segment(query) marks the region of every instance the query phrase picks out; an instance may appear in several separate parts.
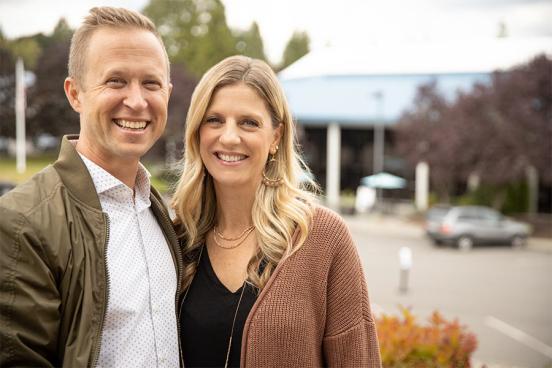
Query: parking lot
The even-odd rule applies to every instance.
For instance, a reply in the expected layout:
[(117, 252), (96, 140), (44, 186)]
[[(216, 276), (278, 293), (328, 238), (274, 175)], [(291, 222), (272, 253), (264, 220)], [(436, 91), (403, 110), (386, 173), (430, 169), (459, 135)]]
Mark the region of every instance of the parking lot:
[[(530, 238), (526, 248), (514, 249), (507, 246), (491, 246), (477, 247), (468, 252), (462, 252), (450, 247), (437, 248), (425, 237), (423, 227), (391, 217), (371, 216), (346, 216), (364, 265), (374, 312), (379, 313), (397, 313), (399, 305), (410, 307), (421, 322), (434, 310), (440, 310), (448, 320), (457, 318), (478, 336), (479, 346), (474, 357), (475, 365), (484, 363), (492, 367), (517, 367), (538, 368), (549, 367), (552, 361), (552, 240)], [(399, 249), (405, 246), (412, 250), (413, 260), (407, 293), (399, 293)]]

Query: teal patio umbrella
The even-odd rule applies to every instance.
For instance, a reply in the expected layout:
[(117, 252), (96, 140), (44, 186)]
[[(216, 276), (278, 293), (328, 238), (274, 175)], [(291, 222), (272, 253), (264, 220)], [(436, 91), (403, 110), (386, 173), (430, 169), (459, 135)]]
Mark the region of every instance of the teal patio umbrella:
[(361, 185), (367, 186), (372, 188), (385, 189), (400, 189), (406, 187), (406, 180), (402, 178), (385, 172), (382, 172), (377, 174), (368, 176), (361, 178)]

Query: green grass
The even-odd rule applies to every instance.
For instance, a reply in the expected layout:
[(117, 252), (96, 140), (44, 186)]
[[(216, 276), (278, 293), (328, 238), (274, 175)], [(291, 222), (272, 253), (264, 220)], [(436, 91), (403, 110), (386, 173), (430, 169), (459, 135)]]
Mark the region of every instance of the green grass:
[(12, 157), (0, 156), (0, 181), (9, 181), (18, 184), (28, 180), (31, 177), (49, 164), (55, 162), (56, 156), (54, 155), (42, 155), (44, 156), (28, 157), (26, 163), (26, 171), (20, 175), (16, 169), (16, 160)]
[(154, 175), (152, 171), (150, 171), (152, 174), (151, 178), (150, 178), (152, 186), (156, 188), (160, 193), (165, 194), (171, 189), (171, 184), (161, 178), (160, 178)]
[[(24, 174), (19, 174), (16, 169), (16, 160), (12, 157), (0, 156), (0, 181), (5, 181), (19, 184), (24, 182), (31, 178), (34, 174), (38, 172), (48, 165), (56, 160), (56, 155), (41, 155), (43, 156), (27, 157), (26, 170)], [(158, 164), (146, 163), (146, 166), (152, 174), (151, 181), (153, 186), (162, 193), (167, 193), (171, 187), (172, 184), (155, 175), (158, 170)]]

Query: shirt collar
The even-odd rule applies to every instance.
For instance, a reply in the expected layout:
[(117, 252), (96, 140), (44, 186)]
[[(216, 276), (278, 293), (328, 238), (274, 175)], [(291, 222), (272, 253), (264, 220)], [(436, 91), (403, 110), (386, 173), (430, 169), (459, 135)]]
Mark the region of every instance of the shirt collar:
[[(132, 193), (132, 189), (98, 165), (80, 153), (79, 153), (91, 176), (98, 195), (105, 193), (115, 188), (124, 187), (128, 189), (130, 193)], [(150, 202), (151, 184), (150, 179), (151, 175), (147, 169), (139, 162), (135, 185), (135, 194), (134, 198), (137, 209), (139, 211), (150, 206)]]

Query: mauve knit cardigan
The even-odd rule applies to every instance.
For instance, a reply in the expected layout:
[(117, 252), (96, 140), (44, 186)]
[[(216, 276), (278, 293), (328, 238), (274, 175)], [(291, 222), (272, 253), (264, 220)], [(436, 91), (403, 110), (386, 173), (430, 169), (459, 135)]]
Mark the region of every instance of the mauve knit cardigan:
[(317, 206), (308, 238), (302, 247), (290, 257), (280, 262), (267, 284), (258, 297), (248, 316), (244, 327), (241, 351), (241, 368), (280, 367), (381, 367), (379, 348), (374, 320), (371, 312), (365, 280), (358, 254), (348, 229), (341, 217), (326, 208)]

